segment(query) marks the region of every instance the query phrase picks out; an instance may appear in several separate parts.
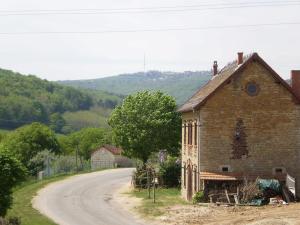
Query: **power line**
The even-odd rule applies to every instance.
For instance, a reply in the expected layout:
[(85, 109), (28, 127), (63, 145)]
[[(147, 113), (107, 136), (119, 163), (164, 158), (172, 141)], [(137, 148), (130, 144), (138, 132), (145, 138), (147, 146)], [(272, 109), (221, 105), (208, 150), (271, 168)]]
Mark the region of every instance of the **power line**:
[(39, 9), (19, 10), (0, 10), (0, 14), (2, 12), (49, 12), (72, 11), (111, 11), (132, 10), (139, 10), (158, 9), (162, 9), (183, 8), (188, 8), (192, 7), (192, 8), (196, 7), (211, 6), (222, 6), (243, 5), (264, 4), (272, 4), (293, 3), (299, 3), (300, 1), (298, 0), (294, 0), (292, 1), (266, 1), (250, 2), (230, 3), (213, 3), (205, 4), (185, 5), (169, 6), (149, 7), (142, 7), (122, 8), (108, 8), (94, 9), (90, 8), (80, 9)]
[(243, 3), (204, 4), (200, 5), (173, 6), (165, 7), (132, 8), (128, 8), (108, 9), (77, 9), (55, 10), (21, 10), (17, 11), (1, 10), (0, 12), (0, 16), (23, 16), (32, 15), (36, 16), (45, 15), (87, 15), (108, 14), (145, 13), (180, 12), (190, 11), (213, 10), (229, 9), (248, 8), (268, 7), (289, 6), (295, 6), (300, 4), (300, 1), (276, 1), (278, 2), (270, 1), (263, 2)]
[(244, 28), (266, 27), (277, 26), (286, 26), (290, 25), (292, 26), (296, 25), (300, 25), (300, 22), (283, 22), (281, 23), (275, 23), (253, 24), (248, 24), (230, 25), (214, 26), (192, 27), (165, 28), (151, 29), (129, 30), (114, 30), (92, 31), (44, 31), (30, 32), (32, 31), (26, 32), (0, 32), (0, 35), (4, 36), (5, 35), (47, 35), (68, 34), (95, 34), (116, 33), (129, 33), (150, 32), (159, 32), (180, 31), (205, 30), (225, 29)]

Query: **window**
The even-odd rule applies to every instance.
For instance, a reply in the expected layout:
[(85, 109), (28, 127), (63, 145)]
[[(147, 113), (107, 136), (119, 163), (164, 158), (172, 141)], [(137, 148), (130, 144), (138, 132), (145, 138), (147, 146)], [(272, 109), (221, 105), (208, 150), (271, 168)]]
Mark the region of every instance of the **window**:
[(184, 124), (184, 135), (183, 133), (184, 137), (184, 144), (186, 144), (186, 124)]
[(192, 123), (189, 123), (188, 126), (188, 145), (192, 145), (192, 134), (193, 128), (192, 130), (193, 126), (192, 128)]
[(275, 168), (275, 173), (283, 173), (283, 169), (281, 168)]
[(222, 166), (221, 168), (222, 172), (229, 172), (229, 166)]
[(246, 88), (247, 94), (251, 96), (256, 96), (258, 94), (259, 90), (259, 86), (254, 82), (249, 82), (248, 84), (247, 82)]
[(198, 139), (197, 134), (197, 123), (196, 121), (194, 128), (194, 145), (197, 145), (197, 137)]

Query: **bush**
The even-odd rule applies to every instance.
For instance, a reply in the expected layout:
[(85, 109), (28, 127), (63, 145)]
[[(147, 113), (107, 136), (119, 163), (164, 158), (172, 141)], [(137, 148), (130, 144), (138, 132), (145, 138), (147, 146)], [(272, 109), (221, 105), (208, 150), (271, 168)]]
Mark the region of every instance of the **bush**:
[(3, 219), (5, 218), (0, 217), (0, 225), (21, 225), (21, 221), (20, 218), (16, 217), (11, 217), (7, 219)]
[[(66, 173), (75, 172), (77, 168), (76, 167), (76, 157), (74, 156), (59, 156), (51, 163), (51, 167), (53, 171), (54, 174), (62, 173)], [(83, 159), (78, 158), (78, 170), (80, 171), (89, 170), (90, 168), (90, 162), (86, 160), (81, 160)]]
[(203, 191), (200, 191), (196, 193), (193, 198), (193, 202), (194, 204), (202, 202), (205, 202), (205, 197)]
[[(73, 156), (60, 156), (55, 160), (53, 161), (52, 166), (53, 170), (55, 174), (58, 173), (67, 173), (76, 171), (76, 158)], [(78, 159), (78, 168), (79, 166), (79, 161)]]
[(180, 185), (181, 173), (181, 165), (179, 161), (175, 158), (173, 157), (169, 157), (167, 160), (160, 165), (159, 173), (161, 180), (162, 185), (166, 187), (177, 187)]
[(0, 216), (5, 216), (8, 208), (10, 208), (10, 207), (12, 203), (12, 188), (18, 184), (25, 179), (26, 175), (26, 170), (22, 164), (20, 162), (4, 149), (0, 147)]
[(30, 160), (28, 164), (29, 171), (31, 175), (35, 176), (39, 173), (38, 172), (45, 170), (48, 162), (50, 164), (51, 161), (55, 159), (55, 155), (49, 151), (47, 150), (45, 150), (38, 153), (31, 159)]
[[(147, 172), (146, 165), (137, 165), (136, 169), (133, 173), (133, 177), (132, 178), (133, 184), (135, 188), (147, 188)], [(150, 174), (149, 174), (150, 176), (152, 175)]]

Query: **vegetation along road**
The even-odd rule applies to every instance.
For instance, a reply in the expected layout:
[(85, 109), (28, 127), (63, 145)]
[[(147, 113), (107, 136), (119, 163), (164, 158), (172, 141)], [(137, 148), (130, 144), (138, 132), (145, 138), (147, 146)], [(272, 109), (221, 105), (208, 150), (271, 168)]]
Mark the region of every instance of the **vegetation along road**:
[(114, 199), (114, 193), (121, 187), (130, 181), (133, 169), (115, 169), (113, 170), (108, 170), (75, 176), (59, 182), (51, 184), (46, 187), (39, 192), (33, 203), (34, 207), (60, 225), (140, 225), (128, 212), (123, 210)]

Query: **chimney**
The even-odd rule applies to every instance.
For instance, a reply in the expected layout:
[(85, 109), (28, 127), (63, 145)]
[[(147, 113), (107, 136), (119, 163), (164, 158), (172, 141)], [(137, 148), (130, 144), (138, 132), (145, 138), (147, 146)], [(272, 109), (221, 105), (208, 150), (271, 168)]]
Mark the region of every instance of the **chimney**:
[(213, 76), (217, 75), (218, 71), (218, 66), (217, 61), (214, 61), (213, 68)]
[(237, 63), (239, 65), (243, 63), (243, 52), (238, 52), (238, 56)]
[(291, 73), (291, 85), (293, 90), (296, 95), (296, 96), (300, 98), (300, 70), (292, 70)]

